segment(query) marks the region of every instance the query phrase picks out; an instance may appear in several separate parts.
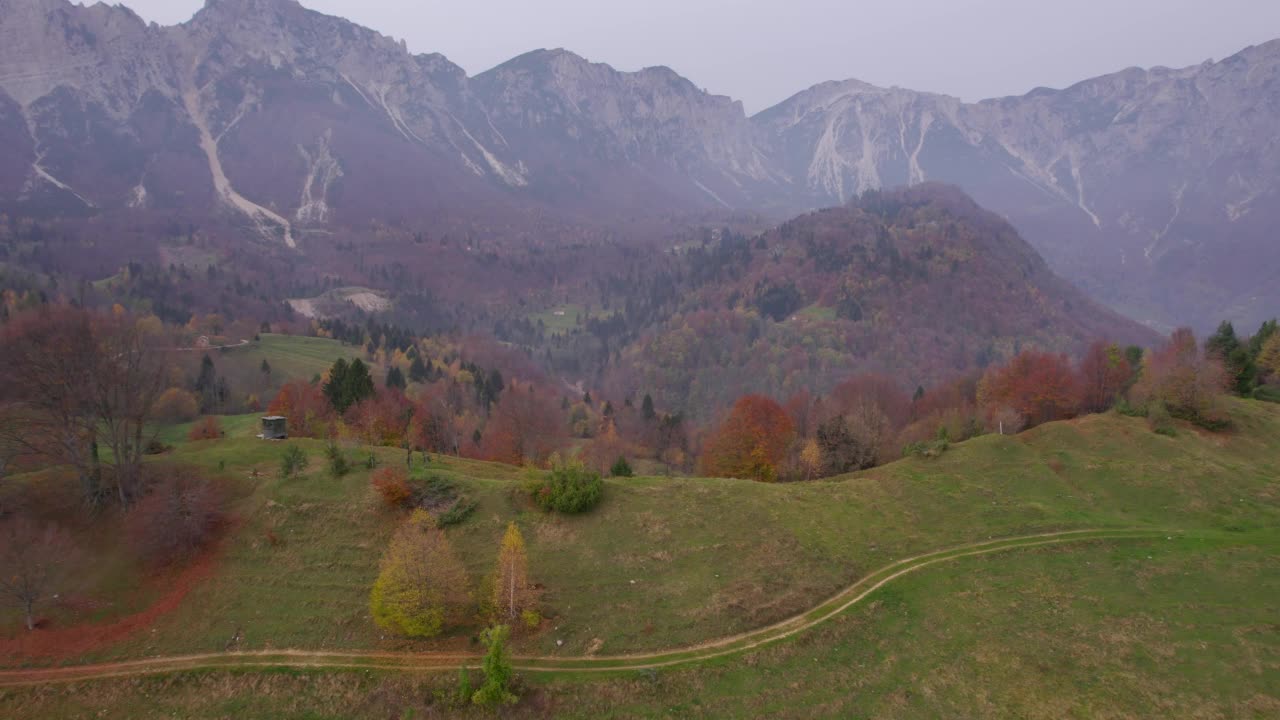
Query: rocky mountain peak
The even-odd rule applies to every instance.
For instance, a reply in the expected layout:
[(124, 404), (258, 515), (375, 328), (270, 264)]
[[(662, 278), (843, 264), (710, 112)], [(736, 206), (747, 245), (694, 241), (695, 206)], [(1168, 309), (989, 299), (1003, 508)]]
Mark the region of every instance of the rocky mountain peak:
[[(263, 238), (289, 237), (289, 223), (364, 222), (384, 211), (408, 218), (421, 216), (425, 195), (441, 206), (519, 206), (612, 218), (624, 214), (741, 209), (783, 214), (842, 203), (866, 190), (936, 181), (953, 183), (1011, 221), (1059, 271), (1144, 321), (1196, 320), (1199, 313), (1251, 322), (1280, 299), (1266, 271), (1280, 262), (1273, 229), (1280, 221), (1280, 148), (1274, 142), (1280, 110), (1280, 39), (1251, 47), (1221, 61), (1184, 68), (1133, 68), (1059, 88), (979, 102), (850, 80), (820, 83), (749, 119), (732, 98), (709, 93), (667, 66), (625, 72), (562, 49), (536, 49), (472, 78), (442, 55), (412, 55), (401, 41), (287, 0), (209, 0), (190, 22), (172, 27), (149, 26), (125, 7), (54, 0), (0, 0), (0, 139), (14, 148), (15, 168), (0, 168), (0, 211), (35, 198), (50, 208), (148, 207), (170, 186), (175, 209), (214, 208), (248, 220)], [(1175, 309), (1178, 287), (1209, 288)]]
[(205, 0), (204, 6), (200, 12), (212, 11), (229, 12), (263, 12), (302, 7), (297, 0)]

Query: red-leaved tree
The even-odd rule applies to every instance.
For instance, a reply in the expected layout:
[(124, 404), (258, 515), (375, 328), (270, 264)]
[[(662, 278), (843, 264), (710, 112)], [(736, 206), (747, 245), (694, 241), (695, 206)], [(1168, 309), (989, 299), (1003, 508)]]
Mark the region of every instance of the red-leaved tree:
[(417, 411), (413, 404), (404, 395), (402, 391), (394, 388), (387, 388), (370, 398), (366, 398), (350, 409), (346, 415), (349, 425), (357, 431), (364, 442), (373, 446), (401, 447), (408, 441), (413, 419)]
[(991, 418), (1003, 410), (1011, 410), (1021, 418), (1028, 428), (1041, 423), (1074, 417), (1080, 406), (1080, 393), (1079, 382), (1066, 356), (1036, 351), (1024, 351), (1015, 357), (1006, 365), (990, 369), (980, 383), (978, 394), (980, 404)]
[(301, 437), (323, 438), (329, 435), (334, 418), (332, 408), (319, 385), (303, 381), (294, 381), (284, 385), (268, 407), (268, 414), (286, 417), (288, 421), (288, 430), (291, 435)]
[(517, 465), (527, 462), (538, 463), (546, 459), (565, 435), (563, 419), (552, 400), (533, 386), (521, 384), (513, 381), (494, 408), (483, 432), (481, 452), (485, 459)]

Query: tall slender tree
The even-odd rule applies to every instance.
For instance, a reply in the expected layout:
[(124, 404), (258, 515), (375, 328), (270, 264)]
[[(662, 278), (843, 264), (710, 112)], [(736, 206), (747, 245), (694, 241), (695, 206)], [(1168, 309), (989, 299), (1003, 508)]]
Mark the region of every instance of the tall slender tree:
[(524, 540), (515, 522), (510, 522), (502, 540), (498, 556), (494, 579), (494, 606), (500, 617), (510, 620), (516, 620), (522, 611), (532, 607), (534, 598), (528, 575), (528, 561)]

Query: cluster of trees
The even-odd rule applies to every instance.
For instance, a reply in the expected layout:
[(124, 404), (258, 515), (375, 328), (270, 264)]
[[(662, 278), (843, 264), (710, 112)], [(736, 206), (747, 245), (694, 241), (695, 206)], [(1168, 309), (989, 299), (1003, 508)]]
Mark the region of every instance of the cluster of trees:
[(538, 593), (529, 576), (527, 549), (517, 524), (510, 522), (501, 540), (493, 570), (473, 590), (467, 571), (433, 517), (425, 510), (417, 510), (398, 528), (380, 564), (380, 572), (370, 592), (370, 610), (376, 624), (387, 631), (413, 638), (433, 638), (449, 628), (467, 624), (472, 617), (487, 627), (480, 635), (487, 651), (482, 667), (484, 681), (473, 692), (469, 673), (465, 668), (460, 672), (458, 703), (484, 706), (506, 705), (518, 701), (512, 688), (513, 672), (506, 654), (506, 644), (512, 627), (534, 630), (543, 622), (537, 609)]
[(155, 418), (167, 385), (170, 367), (165, 359), (173, 338), (154, 316), (134, 317), (120, 310), (98, 312), (70, 306), (43, 305), (12, 316), (0, 331), (0, 484), (13, 468), (43, 466), (74, 475), (81, 500), (78, 518), (37, 516), (28, 503), (0, 509), (4, 548), (0, 548), (0, 593), (23, 609), (29, 629), (36, 626), (37, 605), (77, 581), (81, 554), (72, 536), (57, 523), (80, 522), (112, 509), (124, 513), (124, 536), (140, 560), (155, 564), (171, 564), (199, 550), (215, 536), (223, 519), (223, 498), (217, 484), (192, 469), (143, 463), (146, 455), (157, 450)]
[(1264, 323), (1252, 337), (1243, 340), (1238, 336), (1232, 323), (1224, 321), (1214, 334), (1205, 341), (1205, 350), (1224, 364), (1231, 391), (1237, 395), (1276, 399), (1279, 393), (1270, 385), (1280, 374), (1280, 329), (1276, 319)]
[(1247, 341), (1238, 339), (1228, 323), (1201, 345), (1189, 329), (1175, 331), (1165, 344), (1151, 351), (1096, 340), (1076, 363), (1064, 355), (1028, 349), (978, 375), (964, 376), (927, 391), (921, 386), (909, 396), (892, 377), (860, 374), (838, 384), (830, 394), (819, 398), (800, 391), (783, 404), (758, 394), (741, 397), (702, 440), (700, 469), (703, 474), (764, 480), (802, 480), (869, 468), (911, 452), (928, 452), (986, 432), (1016, 433), (1043, 423), (1119, 408), (1127, 413), (1148, 416), (1154, 429), (1170, 433), (1169, 417), (1185, 420), (1215, 430), (1230, 422), (1221, 398), (1228, 393), (1269, 399), (1280, 376), (1280, 335), (1273, 320)]

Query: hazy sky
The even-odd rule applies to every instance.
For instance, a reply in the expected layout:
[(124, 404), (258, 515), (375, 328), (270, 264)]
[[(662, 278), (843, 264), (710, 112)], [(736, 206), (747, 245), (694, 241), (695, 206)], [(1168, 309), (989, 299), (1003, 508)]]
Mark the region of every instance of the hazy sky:
[[(474, 75), (530, 49), (562, 47), (625, 71), (665, 64), (710, 91), (743, 100), (749, 112), (759, 111), (817, 82), (846, 78), (951, 94), (970, 100), (1026, 92), (1038, 86), (1062, 87), (1085, 78), (1133, 66), (1184, 66), (1227, 56), (1249, 45), (1280, 37), (1280, 0), (827, 0), (301, 0), (306, 7), (347, 18), (407, 42), (413, 52), (441, 52)], [(144, 18), (167, 25), (187, 20), (204, 0), (123, 0)]]

